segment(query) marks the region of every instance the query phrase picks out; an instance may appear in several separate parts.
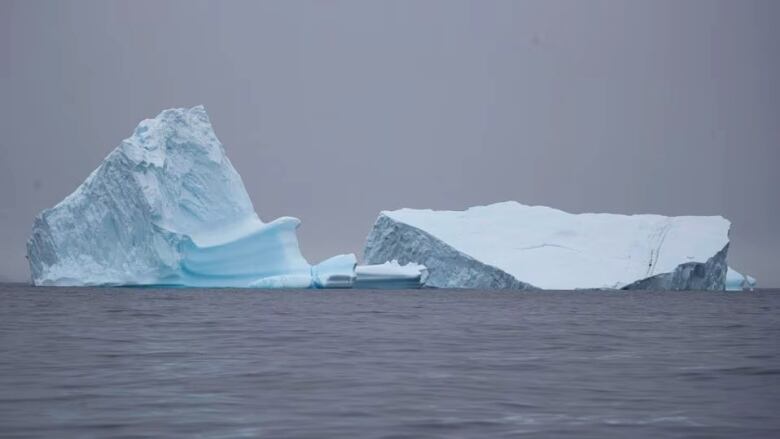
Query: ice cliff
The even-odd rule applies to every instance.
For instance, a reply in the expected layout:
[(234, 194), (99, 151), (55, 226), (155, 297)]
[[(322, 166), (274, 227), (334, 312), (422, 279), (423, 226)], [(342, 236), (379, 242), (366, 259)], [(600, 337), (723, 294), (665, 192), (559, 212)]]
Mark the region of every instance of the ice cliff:
[(368, 237), (364, 251), (365, 263), (376, 264), (391, 260), (420, 263), (428, 268), (427, 286), (445, 288), (530, 289), (590, 289), (723, 290), (726, 277), (730, 222), (719, 216), (691, 216), (667, 217), (658, 215), (574, 214), (543, 206), (528, 206), (515, 202), (505, 202), (458, 211), (440, 211), (405, 209), (381, 212)]
[(111, 152), (100, 166), (71, 194), (54, 207), (36, 216), (27, 248), (32, 280), (35, 285), (158, 285), (212, 287), (318, 287), (343, 286), (354, 278), (355, 259), (352, 254), (330, 259), (321, 266), (311, 267), (299, 250), (296, 231), (300, 221), (287, 216), (264, 224), (256, 213), (240, 177), (226, 156), (223, 146), (215, 135), (204, 107), (165, 110), (155, 118), (142, 121), (132, 135)]

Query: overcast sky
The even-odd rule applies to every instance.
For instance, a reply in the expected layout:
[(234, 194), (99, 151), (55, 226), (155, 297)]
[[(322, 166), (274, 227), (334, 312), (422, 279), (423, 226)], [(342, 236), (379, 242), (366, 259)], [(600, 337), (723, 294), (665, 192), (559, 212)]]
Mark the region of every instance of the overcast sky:
[(780, 58), (780, 2), (776, 1), (437, 1), (183, 2), (161, 1), (0, 1), (0, 279), (29, 280), (25, 246), (35, 214), (67, 196), (138, 123), (166, 108), (204, 104), (231, 160), (241, 174), (261, 218), (266, 221), (284, 215), (301, 217), (300, 242), (311, 263), (336, 253), (359, 252), (378, 211), (403, 207), (455, 209), (509, 199), (581, 212), (724, 215), (732, 221), (730, 265), (755, 275), (763, 286), (780, 286)]

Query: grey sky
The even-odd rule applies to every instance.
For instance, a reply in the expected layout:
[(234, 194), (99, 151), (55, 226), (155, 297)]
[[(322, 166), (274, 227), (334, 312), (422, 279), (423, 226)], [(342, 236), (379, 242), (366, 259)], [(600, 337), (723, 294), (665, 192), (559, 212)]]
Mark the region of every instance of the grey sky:
[(456, 209), (510, 199), (573, 211), (646, 212), (665, 214), (721, 214), (733, 221), (730, 264), (757, 276), (763, 286), (780, 286), (780, 199), (776, 192), (780, 184), (780, 1), (449, 1), (338, 2), (9, 1), (0, 2), (0, 278), (22, 280), (29, 278), (24, 247), (34, 215), (68, 195), (139, 122), (165, 108), (204, 104), (262, 219), (297, 215), (303, 222), (299, 235), (304, 253), (311, 262), (336, 253), (359, 251), (379, 210), (406, 207)]

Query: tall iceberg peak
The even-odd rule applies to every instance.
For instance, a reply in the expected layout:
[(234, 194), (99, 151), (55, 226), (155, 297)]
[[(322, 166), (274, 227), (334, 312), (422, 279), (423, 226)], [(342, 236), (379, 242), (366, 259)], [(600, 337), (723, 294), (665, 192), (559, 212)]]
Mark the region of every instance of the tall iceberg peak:
[(224, 229), (226, 240), (253, 229), (262, 224), (258, 218), (240, 177), (226, 156), (223, 146), (216, 137), (204, 107), (198, 106), (189, 109), (168, 109), (153, 119), (146, 119), (140, 123), (130, 138), (126, 139), (112, 155), (118, 152), (122, 157), (114, 159), (111, 155), (106, 161), (115, 160), (128, 168), (143, 200), (147, 203), (153, 221), (158, 225), (176, 233), (187, 234), (197, 241), (218, 239), (213, 228)]
[(526, 206), (514, 201), (470, 208), (464, 211), (441, 211), (406, 209), (382, 212), (370, 232), (364, 249), (364, 260), (371, 265), (395, 259), (402, 263), (413, 262), (424, 264), (430, 273), (425, 285), (446, 288), (568, 289), (695, 289), (724, 290), (730, 222), (719, 216), (691, 216), (667, 217), (658, 215), (574, 214), (543, 206)]
[(168, 109), (154, 118), (142, 121), (131, 136), (122, 142), (76, 190), (53, 208), (45, 210), (36, 217), (27, 247), (33, 284), (40, 285), (167, 285), (225, 287), (273, 286), (278, 287), (306, 287), (311, 285), (311, 267), (299, 251), (296, 230), (300, 222), (296, 218), (284, 217), (266, 224), (259, 219), (239, 175), (230, 162), (214, 132), (203, 105), (187, 109)]

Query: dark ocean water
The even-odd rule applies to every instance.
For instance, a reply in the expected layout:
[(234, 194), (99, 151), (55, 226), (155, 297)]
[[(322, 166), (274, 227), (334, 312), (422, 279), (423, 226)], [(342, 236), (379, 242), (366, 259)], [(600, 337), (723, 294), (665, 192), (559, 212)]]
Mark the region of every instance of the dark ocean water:
[(0, 285), (0, 437), (361, 437), (469, 437), (632, 437), (780, 437), (780, 292), (731, 293), (555, 292), (534, 293), (469, 291), (282, 291), (29, 288), (17, 285)]

